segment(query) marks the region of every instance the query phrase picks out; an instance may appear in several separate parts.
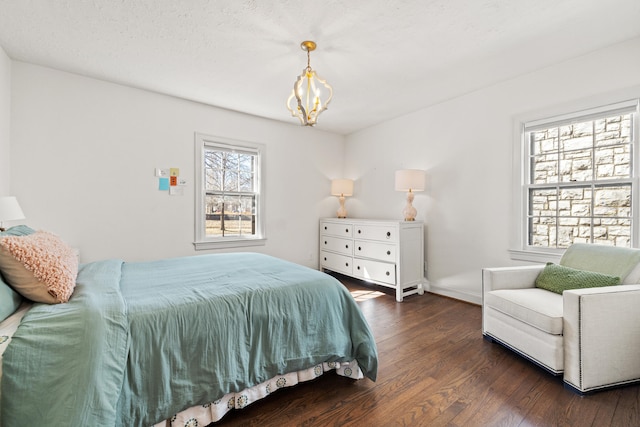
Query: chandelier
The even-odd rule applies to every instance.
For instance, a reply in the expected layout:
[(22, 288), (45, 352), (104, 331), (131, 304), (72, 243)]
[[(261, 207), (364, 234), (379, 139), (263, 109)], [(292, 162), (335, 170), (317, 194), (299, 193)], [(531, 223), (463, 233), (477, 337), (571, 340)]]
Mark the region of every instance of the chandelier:
[[(327, 109), (327, 107), (332, 98), (333, 93), (333, 89), (325, 80), (320, 78), (310, 66), (310, 52), (316, 49), (316, 43), (312, 41), (303, 41), (301, 44), (301, 49), (307, 52), (307, 66), (297, 78), (293, 86), (293, 90), (287, 101), (287, 107), (293, 117), (297, 117), (303, 126), (314, 126), (320, 113)], [(322, 86), (327, 89), (328, 95), (324, 101), (320, 97), (324, 94), (320, 91)]]

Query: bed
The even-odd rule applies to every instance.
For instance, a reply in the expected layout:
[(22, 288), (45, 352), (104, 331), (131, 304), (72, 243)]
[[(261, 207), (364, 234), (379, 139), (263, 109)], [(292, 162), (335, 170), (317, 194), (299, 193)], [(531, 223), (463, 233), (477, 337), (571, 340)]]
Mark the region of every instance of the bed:
[[(377, 349), (367, 322), (348, 291), (334, 278), (318, 271), (265, 255), (252, 253), (235, 253), (195, 256), (137, 263), (109, 260), (80, 265), (72, 297), (64, 304), (27, 303), (0, 325), (0, 334), (8, 333), (0, 347), (3, 352), (0, 394), (0, 417), (3, 427), (22, 425), (161, 426), (202, 426), (218, 420), (229, 410), (243, 407), (283, 387), (313, 379), (330, 370), (354, 379), (366, 377), (375, 382), (377, 371)], [(14, 332), (2, 330), (3, 323), (22, 316)]]

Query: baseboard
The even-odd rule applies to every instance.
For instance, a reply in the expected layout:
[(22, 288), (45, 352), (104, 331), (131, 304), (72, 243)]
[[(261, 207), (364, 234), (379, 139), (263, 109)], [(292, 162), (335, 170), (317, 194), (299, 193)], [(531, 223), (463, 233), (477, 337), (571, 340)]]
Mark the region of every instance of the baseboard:
[(482, 299), (481, 295), (477, 295), (472, 293), (463, 292), (446, 288), (438, 287), (430, 283), (428, 291), (435, 294), (444, 296), (471, 303), (477, 305), (482, 305)]

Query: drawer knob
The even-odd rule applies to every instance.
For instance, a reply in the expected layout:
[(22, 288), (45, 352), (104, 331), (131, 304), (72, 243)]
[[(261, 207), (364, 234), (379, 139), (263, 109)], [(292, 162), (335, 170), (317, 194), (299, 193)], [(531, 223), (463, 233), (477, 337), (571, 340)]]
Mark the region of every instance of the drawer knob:
[[(388, 255), (392, 254), (391, 253), (388, 249), (387, 254)], [(326, 243), (326, 242), (325, 241), (325, 243)]]
[(324, 230), (327, 230), (327, 226), (324, 226)]
[(390, 238), (391, 234), (390, 232), (387, 232), (386, 235), (387, 238)]
[(361, 247), (358, 247), (358, 250), (361, 251), (362, 250)]
[(357, 266), (357, 270), (360, 270), (360, 266)]
[(348, 244), (346, 244), (345, 247), (347, 250), (349, 248)]
[(359, 228), (358, 233), (359, 234), (361, 234), (361, 230)]
[(327, 259), (328, 258), (324, 257), (324, 261), (327, 261)]
[(345, 229), (345, 232), (348, 233), (349, 231), (349, 229)]
[(347, 263), (344, 264), (348, 267), (349, 265), (348, 261)]
[(324, 244), (327, 245), (327, 241), (324, 241)]
[(390, 274), (389, 270), (388, 272), (387, 270), (386, 275), (389, 276)]

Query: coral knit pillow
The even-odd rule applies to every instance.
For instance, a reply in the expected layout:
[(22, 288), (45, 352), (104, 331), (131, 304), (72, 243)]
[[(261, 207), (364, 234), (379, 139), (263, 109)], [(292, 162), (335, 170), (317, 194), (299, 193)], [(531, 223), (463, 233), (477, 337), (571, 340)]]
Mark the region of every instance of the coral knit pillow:
[(0, 269), (7, 282), (18, 292), (26, 298), (37, 302), (50, 303), (62, 303), (68, 301), (74, 291), (78, 269), (78, 259), (75, 251), (54, 234), (43, 231), (38, 231), (29, 235), (4, 237), (0, 239)]

